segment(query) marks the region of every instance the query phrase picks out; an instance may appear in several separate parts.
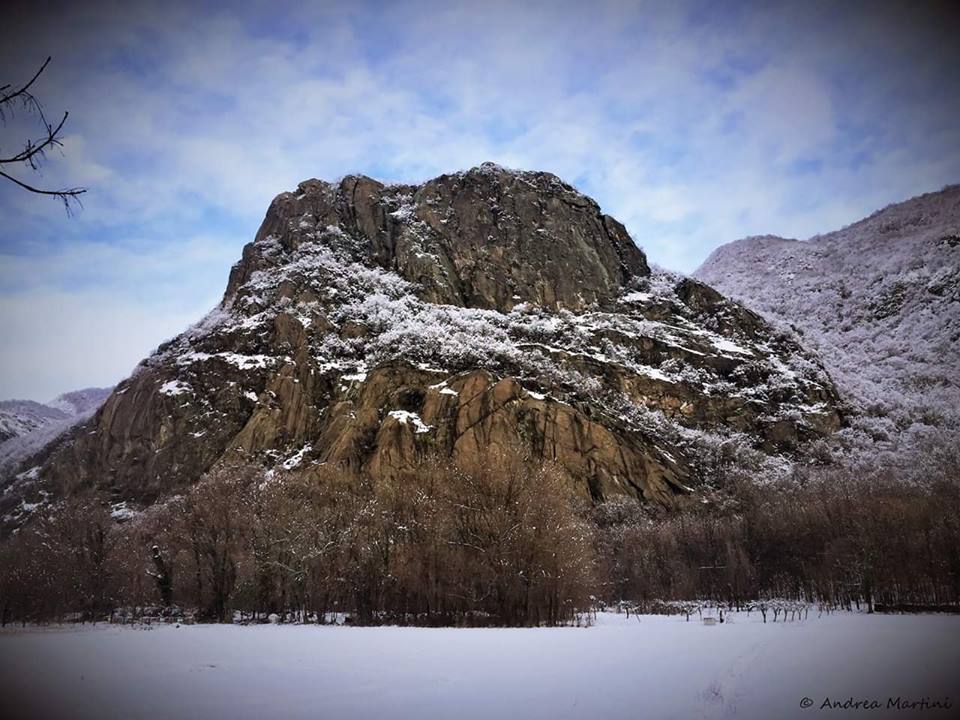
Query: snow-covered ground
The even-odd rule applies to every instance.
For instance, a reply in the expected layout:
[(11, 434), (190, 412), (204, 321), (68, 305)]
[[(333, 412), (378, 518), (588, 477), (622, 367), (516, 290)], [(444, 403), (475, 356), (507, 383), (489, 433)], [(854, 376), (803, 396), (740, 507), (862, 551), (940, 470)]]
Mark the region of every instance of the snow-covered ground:
[[(960, 707), (960, 617), (839, 614), (790, 623), (762, 624), (756, 613), (713, 627), (675, 617), (599, 615), (596, 627), (551, 629), (447, 629), (290, 626), (163, 626), (150, 629), (110, 626), (13, 630), (0, 632), (0, 704), (3, 717), (138, 718), (406, 718), (427, 719), (502, 718), (736, 718), (897, 717), (953, 718)], [(888, 697), (908, 701), (951, 702), (951, 709), (887, 710)], [(882, 709), (820, 709), (825, 699), (878, 701)], [(806, 697), (813, 707), (800, 707)]]

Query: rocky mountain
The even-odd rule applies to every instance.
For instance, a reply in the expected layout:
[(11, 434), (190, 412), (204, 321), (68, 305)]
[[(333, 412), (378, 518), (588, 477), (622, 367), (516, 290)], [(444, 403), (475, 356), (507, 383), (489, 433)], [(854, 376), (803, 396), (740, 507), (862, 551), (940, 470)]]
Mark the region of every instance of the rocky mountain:
[[(117, 387), (99, 411), (19, 475), (52, 494), (95, 485), (128, 504), (151, 503), (189, 484), (228, 454), (238, 453), (269, 468), (307, 472), (323, 463), (379, 479), (403, 474), (428, 455), (447, 457), (464, 467), (482, 462), (489, 450), (518, 445), (534, 456), (556, 461), (595, 499), (626, 493), (665, 505), (677, 504), (708, 480), (720, 447), (743, 447), (777, 460), (807, 439), (830, 433), (842, 424), (835, 389), (817, 360), (755, 314), (695, 280), (653, 271), (620, 222), (602, 213), (597, 203), (549, 173), (513, 171), (489, 164), (415, 185), (387, 185), (359, 175), (331, 183), (311, 179), (274, 199), (259, 231), (232, 270), (222, 303), (200, 322), (162, 346)], [(7, 504), (8, 518), (21, 511)]]
[(838, 231), (801, 241), (771, 236), (745, 238), (717, 249), (694, 275), (775, 322), (789, 323), (801, 331), (804, 344), (817, 350), (847, 400), (862, 411), (858, 422), (874, 439), (890, 439), (909, 427), (916, 431), (926, 426), (957, 427), (960, 404), (960, 186), (953, 186), (888, 207)]

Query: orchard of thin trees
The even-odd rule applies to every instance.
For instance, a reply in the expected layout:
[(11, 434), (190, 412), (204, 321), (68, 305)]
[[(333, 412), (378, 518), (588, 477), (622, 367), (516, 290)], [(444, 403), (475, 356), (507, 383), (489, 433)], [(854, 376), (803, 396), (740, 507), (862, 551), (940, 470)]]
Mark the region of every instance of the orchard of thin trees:
[(147, 608), (177, 607), (202, 621), (222, 622), (234, 619), (327, 622), (334, 617), (358, 624), (475, 625), (522, 626), (568, 624), (602, 604), (625, 600), (642, 609), (667, 600), (707, 600), (736, 607), (767, 598), (786, 598), (842, 606), (956, 609), (960, 600), (960, 493), (955, 466), (947, 465), (921, 482), (910, 482), (879, 472), (864, 474), (828, 467), (767, 485), (736, 477), (682, 510), (665, 511), (622, 498), (595, 504), (579, 493), (561, 469), (505, 453), (473, 473), (436, 461), (426, 462), (414, 472), (377, 483), (322, 466), (306, 474), (272, 475), (245, 463), (222, 464), (182, 496), (125, 521), (112, 519), (107, 505), (94, 496), (70, 498), (56, 512), (21, 529), (0, 547), (0, 609), (4, 623), (108, 619), (121, 608), (135, 614)]

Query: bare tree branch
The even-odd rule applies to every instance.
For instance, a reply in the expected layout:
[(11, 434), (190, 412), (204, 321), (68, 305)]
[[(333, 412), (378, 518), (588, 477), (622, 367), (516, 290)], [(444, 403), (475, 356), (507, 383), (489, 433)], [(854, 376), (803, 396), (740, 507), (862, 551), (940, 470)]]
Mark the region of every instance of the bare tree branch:
[(69, 201), (74, 200), (80, 204), (79, 196), (88, 190), (85, 188), (73, 188), (57, 190), (45, 190), (31, 186), (23, 182), (0, 170), (0, 176), (4, 177), (27, 191), (38, 194), (56, 197), (63, 201), (69, 213), (70, 210)]
[[(29, 89), (46, 68), (51, 61), (52, 58), (49, 56), (32, 78), (23, 87), (16, 91), (3, 96), (0, 100), (0, 104), (4, 104), (21, 95), (28, 94)], [(0, 90), (5, 90), (11, 86), (9, 84), (0, 88)]]
[(36, 113), (45, 130), (46, 136), (36, 140), (28, 139), (23, 150), (9, 157), (0, 158), (0, 175), (26, 191), (37, 194), (55, 197), (62, 201), (69, 215), (71, 211), (70, 201), (80, 204), (79, 196), (86, 192), (86, 188), (79, 187), (54, 189), (43, 189), (18, 179), (7, 172), (12, 166), (25, 166), (34, 172), (38, 171), (41, 163), (46, 157), (46, 153), (50, 148), (63, 146), (61, 133), (70, 114), (65, 111), (59, 123), (55, 126), (48, 122), (41, 103), (29, 90), (51, 62), (49, 56), (28, 82), (18, 89), (10, 91), (12, 84), (0, 85), (0, 120), (5, 121), (8, 112), (12, 113), (12, 107), (19, 101), (28, 112)]
[(65, 112), (63, 117), (57, 127), (55, 128), (48, 124), (46, 125), (47, 131), (47, 137), (41, 141), (36, 141), (28, 140), (25, 149), (20, 153), (9, 158), (0, 158), (0, 165), (26, 162), (30, 164), (32, 169), (37, 169), (37, 157), (42, 158), (46, 148), (53, 146), (62, 146), (62, 142), (58, 135), (65, 123), (69, 113)]

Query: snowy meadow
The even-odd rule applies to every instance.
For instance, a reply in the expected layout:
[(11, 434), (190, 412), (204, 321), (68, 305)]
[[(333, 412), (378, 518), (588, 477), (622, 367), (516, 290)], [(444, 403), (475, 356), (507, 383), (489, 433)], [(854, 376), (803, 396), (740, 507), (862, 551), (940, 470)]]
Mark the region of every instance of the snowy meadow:
[(945, 615), (890, 615), (838, 612), (791, 622), (767, 623), (756, 612), (727, 614), (724, 624), (706, 625), (697, 617), (600, 613), (589, 628), (451, 629), (293, 625), (83, 626), (7, 629), (0, 634), (6, 717), (141, 718), (495, 718), (668, 718), (957, 717), (960, 617)]

